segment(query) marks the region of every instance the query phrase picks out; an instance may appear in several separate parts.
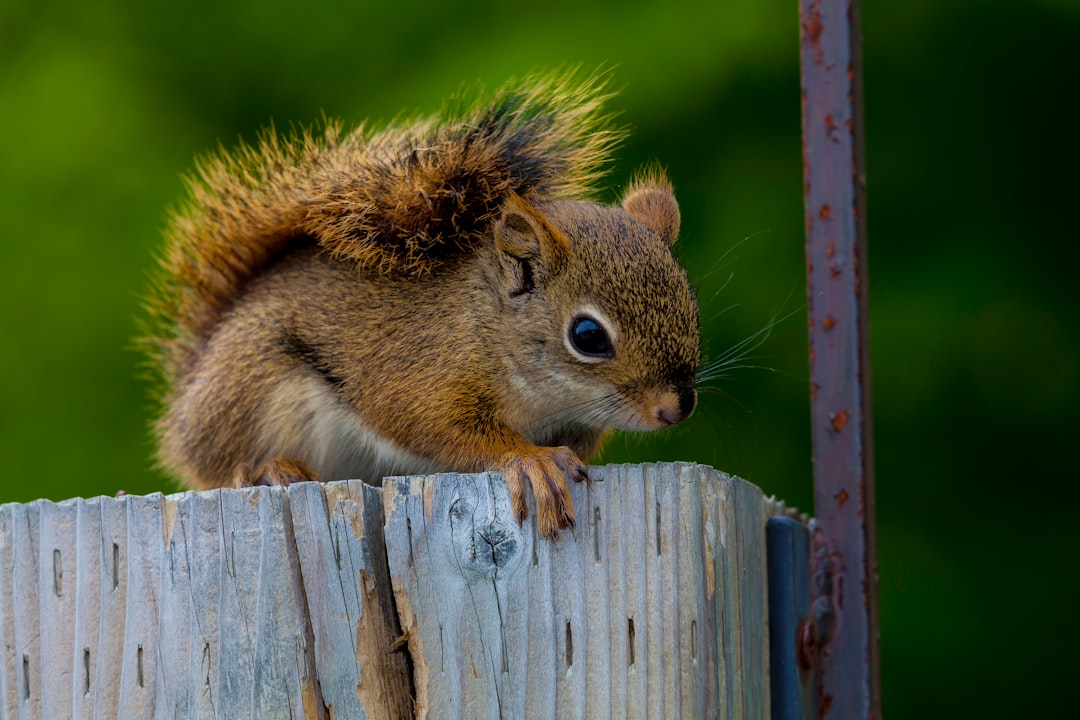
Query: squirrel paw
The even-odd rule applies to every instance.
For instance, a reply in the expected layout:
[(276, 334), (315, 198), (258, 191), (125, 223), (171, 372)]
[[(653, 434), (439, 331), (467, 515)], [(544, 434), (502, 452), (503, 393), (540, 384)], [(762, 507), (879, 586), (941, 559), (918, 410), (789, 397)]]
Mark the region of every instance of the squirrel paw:
[(320, 481), (320, 477), (301, 460), (290, 458), (278, 457), (263, 464), (256, 473), (252, 473), (251, 466), (246, 463), (239, 463), (234, 470), (233, 477), (233, 488), (244, 488), (258, 486), (287, 486), (297, 482)]
[(539, 447), (526, 454), (515, 453), (505, 458), (501, 464), (501, 469), (507, 480), (514, 513), (520, 523), (527, 515), (526, 484), (531, 486), (535, 500), (537, 516), (536, 521), (538, 532), (544, 537), (557, 538), (559, 528), (575, 528), (575, 517), (573, 503), (569, 493), (566, 476), (578, 483), (589, 479), (584, 465), (574, 452), (567, 447)]

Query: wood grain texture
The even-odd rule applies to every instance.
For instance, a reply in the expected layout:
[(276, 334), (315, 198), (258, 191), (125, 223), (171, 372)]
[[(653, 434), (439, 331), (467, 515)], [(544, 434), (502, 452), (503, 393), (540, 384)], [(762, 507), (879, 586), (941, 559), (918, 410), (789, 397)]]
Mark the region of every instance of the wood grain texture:
[(514, 521), (505, 484), (492, 474), (387, 479), (385, 485), (386, 543), (392, 580), (415, 669), (418, 718), (763, 718), (769, 716), (767, 595), (764, 532), (767, 513), (775, 510), (752, 485), (700, 465), (666, 464), (591, 468), (592, 483), (571, 487), (578, 525), (553, 542), (535, 537), (530, 522), (521, 527)]
[(394, 607), (385, 557), (381, 490), (356, 481), (323, 484), (305, 483), (290, 488), (294, 530), (314, 642), (316, 670), (325, 706), (338, 718), (408, 718), (412, 716), (412, 685), (407, 653), (391, 649), (401, 633)]
[(270, 488), (0, 505), (0, 720), (67, 718), (408, 718), (729, 718), (765, 718), (769, 711), (765, 553), (765, 516), (791, 513), (743, 481), (695, 464), (593, 467), (593, 482), (572, 487), (578, 525), (554, 541), (536, 537), (531, 521), (519, 526), (512, 513), (505, 482), (496, 474), (391, 478), (379, 489), (355, 481)]
[[(380, 709), (373, 717), (406, 717), (411, 708), (406, 657), (386, 652), (399, 633), (385, 622), (393, 613), (382, 541), (381, 491), (357, 484), (339, 483), (329, 486), (316, 485), (66, 501), (0, 505), (0, 639), (3, 664), (0, 668), (0, 718), (331, 718), (365, 718), (364, 702)], [(399, 676), (398, 687), (385, 680), (386, 670)], [(392, 660), (376, 662), (380, 650)], [(364, 527), (374, 527), (370, 543)], [(358, 642), (373, 650), (359, 652)]]

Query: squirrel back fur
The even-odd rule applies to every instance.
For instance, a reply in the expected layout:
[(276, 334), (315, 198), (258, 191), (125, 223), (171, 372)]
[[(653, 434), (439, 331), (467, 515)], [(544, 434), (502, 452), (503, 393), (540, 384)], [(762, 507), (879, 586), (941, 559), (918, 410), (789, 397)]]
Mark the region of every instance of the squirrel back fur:
[(166, 248), (148, 307), (153, 320), (157, 360), (167, 382), (189, 368), (195, 344), (206, 335), (244, 286), (299, 236), (311, 237), (334, 256), (380, 272), (422, 276), (454, 255), (470, 251), (512, 193), (528, 201), (590, 198), (601, 167), (625, 133), (613, 127), (601, 108), (608, 95), (599, 76), (576, 83), (572, 75), (548, 74), (507, 85), (490, 102), (450, 100), (437, 115), (411, 123), (392, 125), (367, 136), (363, 125), (345, 134), (339, 122), (329, 121), (320, 136), (307, 132), (284, 139), (272, 129), (265, 131), (256, 146), (245, 145), (204, 158), (187, 181), (189, 199), (172, 215), (166, 234)]

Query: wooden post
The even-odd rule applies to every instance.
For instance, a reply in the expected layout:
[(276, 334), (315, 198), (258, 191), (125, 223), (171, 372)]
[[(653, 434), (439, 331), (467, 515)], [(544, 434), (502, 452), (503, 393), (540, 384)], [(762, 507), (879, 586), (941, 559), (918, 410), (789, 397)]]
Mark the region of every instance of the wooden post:
[(289, 487), (0, 505), (0, 719), (51, 718), (451, 718), (766, 718), (769, 714), (765, 523), (784, 509), (749, 484), (700, 465), (663, 464), (592, 468), (593, 483), (572, 488), (579, 525), (554, 541), (537, 538), (529, 521), (520, 527), (512, 518), (505, 482), (493, 474), (390, 478), (381, 489), (350, 481)]

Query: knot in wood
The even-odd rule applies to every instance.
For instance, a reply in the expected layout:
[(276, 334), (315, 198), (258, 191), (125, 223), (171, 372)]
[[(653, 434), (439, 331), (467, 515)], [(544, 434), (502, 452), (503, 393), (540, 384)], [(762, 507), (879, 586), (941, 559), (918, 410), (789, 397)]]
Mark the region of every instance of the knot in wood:
[(470, 575), (487, 579), (510, 574), (521, 564), (524, 553), (524, 538), (516, 524), (507, 523), (502, 518), (490, 518), (487, 523), (471, 525), (470, 532), (454, 533), (454, 553), (458, 570), (463, 575)]
[(478, 568), (483, 570), (486, 574), (493, 575), (500, 570), (507, 568), (515, 558), (520, 556), (521, 540), (520, 533), (502, 523), (497, 522), (479, 530), (474, 534), (475, 562)]
[[(495, 475), (455, 476), (454, 498), (448, 509), (453, 558), (458, 573), (478, 579), (488, 580), (499, 577), (507, 577), (525, 562), (527, 539), (514, 517), (505, 483), (495, 481)], [(444, 481), (444, 489), (449, 489), (449, 483)]]

